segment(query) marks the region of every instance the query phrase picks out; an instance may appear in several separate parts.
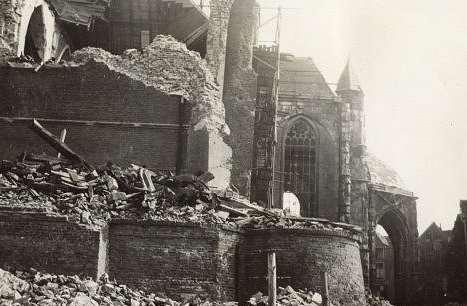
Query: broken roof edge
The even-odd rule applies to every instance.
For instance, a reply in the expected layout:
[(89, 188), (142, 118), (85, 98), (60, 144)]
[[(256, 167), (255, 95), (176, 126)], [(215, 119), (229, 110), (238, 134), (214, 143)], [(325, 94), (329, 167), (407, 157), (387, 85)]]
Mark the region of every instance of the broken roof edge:
[(94, 19), (101, 19), (107, 21), (105, 17), (107, 10), (110, 6), (112, 1), (110, 0), (83, 0), (77, 1), (55, 0), (47, 0), (51, 5), (57, 16), (60, 20), (74, 24), (83, 25), (89, 28), (92, 24)]

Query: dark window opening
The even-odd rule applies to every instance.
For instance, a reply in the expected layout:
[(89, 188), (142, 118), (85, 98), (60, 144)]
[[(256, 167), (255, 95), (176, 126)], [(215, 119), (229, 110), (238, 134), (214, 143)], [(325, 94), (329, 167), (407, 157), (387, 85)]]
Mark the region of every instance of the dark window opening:
[(285, 188), (297, 195), (300, 202), (300, 215), (306, 217), (317, 216), (316, 181), (316, 153), (317, 139), (316, 134), (313, 128), (308, 122), (303, 119), (299, 119), (294, 124), (287, 134), (285, 142), (284, 169)]

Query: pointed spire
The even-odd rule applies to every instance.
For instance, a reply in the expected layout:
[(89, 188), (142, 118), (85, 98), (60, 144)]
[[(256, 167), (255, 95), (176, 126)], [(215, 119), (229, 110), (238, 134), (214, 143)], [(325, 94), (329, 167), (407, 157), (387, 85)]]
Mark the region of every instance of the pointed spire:
[(342, 73), (341, 74), (337, 85), (336, 92), (343, 91), (362, 91), (359, 80), (352, 66), (350, 58), (349, 58), (345, 67)]

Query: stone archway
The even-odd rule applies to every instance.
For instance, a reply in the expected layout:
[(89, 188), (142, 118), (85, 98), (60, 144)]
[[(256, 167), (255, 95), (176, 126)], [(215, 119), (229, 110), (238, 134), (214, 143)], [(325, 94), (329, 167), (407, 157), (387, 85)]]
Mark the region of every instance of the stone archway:
[(46, 61), (52, 56), (52, 51), (53, 37), (55, 29), (55, 18), (49, 5), (43, 0), (32, 0), (27, 2), (26, 0), (21, 12), (21, 19), (18, 34), (18, 43), (17, 56), (29, 53), (32, 57), (36, 57), (37, 60)]
[(369, 229), (370, 259), (370, 289), (374, 289), (376, 268), (375, 263), (375, 246), (374, 242), (376, 225), (381, 225), (388, 234), (392, 244), (394, 257), (393, 265), (395, 297), (393, 303), (398, 306), (411, 305), (410, 297), (415, 287), (415, 273), (417, 248), (416, 246), (418, 233), (417, 229), (415, 199), (404, 195), (384, 192), (370, 189), (370, 224), (372, 224)]

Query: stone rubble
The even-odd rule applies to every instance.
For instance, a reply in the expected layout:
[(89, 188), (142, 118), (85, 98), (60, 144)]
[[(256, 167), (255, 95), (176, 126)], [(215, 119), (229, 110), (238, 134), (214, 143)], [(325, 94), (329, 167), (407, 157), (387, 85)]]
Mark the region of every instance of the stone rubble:
[(175, 301), (167, 297), (163, 294), (146, 293), (140, 290), (134, 290), (110, 280), (105, 273), (97, 282), (91, 279), (81, 279), (76, 276), (67, 276), (42, 273), (33, 269), (25, 272), (17, 271), (13, 274), (0, 269), (0, 305), (5, 306), (27, 305), (34, 306), (59, 305), (70, 306), (90, 306), (94, 305), (111, 306), (123, 305), (138, 306), (179, 306), (186, 305), (215, 306), (236, 306), (238, 303), (230, 302), (223, 303), (210, 301), (197, 296), (189, 300), (180, 302)]
[[(277, 306), (297, 306), (301, 305), (312, 306), (316, 306), (323, 305), (322, 296), (318, 293), (310, 291), (306, 289), (299, 289), (298, 291), (294, 290), (291, 286), (287, 286), (286, 288), (278, 287), (277, 294)], [(268, 296), (263, 294), (262, 292), (258, 292), (249, 299), (248, 304), (253, 306), (260, 305), (268, 305)]]
[(128, 217), (179, 222), (186, 222), (227, 223), (228, 213), (220, 213), (215, 211), (217, 204), (216, 195), (212, 194), (201, 178), (193, 175), (176, 175), (153, 172), (136, 165), (131, 165), (125, 169), (110, 163), (95, 170), (89, 170), (83, 166), (74, 164), (65, 159), (61, 159), (44, 155), (24, 154), (16, 161), (0, 161), (0, 207), (5, 208), (29, 209), (47, 212), (53, 212), (70, 216), (72, 220), (87, 224), (109, 220), (116, 217)]
[[(53, 213), (68, 216), (69, 220), (84, 224), (99, 226), (114, 218), (121, 218), (139, 220), (150, 220), (179, 223), (212, 224), (223, 225), (234, 228), (245, 228), (262, 229), (271, 228), (344, 230), (341, 225), (322, 219), (286, 217), (282, 210), (268, 210), (237, 198), (236, 205), (232, 206), (226, 192), (219, 194), (211, 191), (205, 184), (214, 177), (208, 172), (196, 176), (191, 174), (175, 175), (168, 173), (159, 173), (133, 164), (128, 167), (123, 168), (109, 162), (103, 166), (95, 168), (80, 157), (72, 161), (68, 159), (28, 153), (24, 153), (15, 161), (0, 160), (0, 210), (30, 210), (38, 212)], [(63, 153), (70, 154), (71, 150), (58, 147)]]

